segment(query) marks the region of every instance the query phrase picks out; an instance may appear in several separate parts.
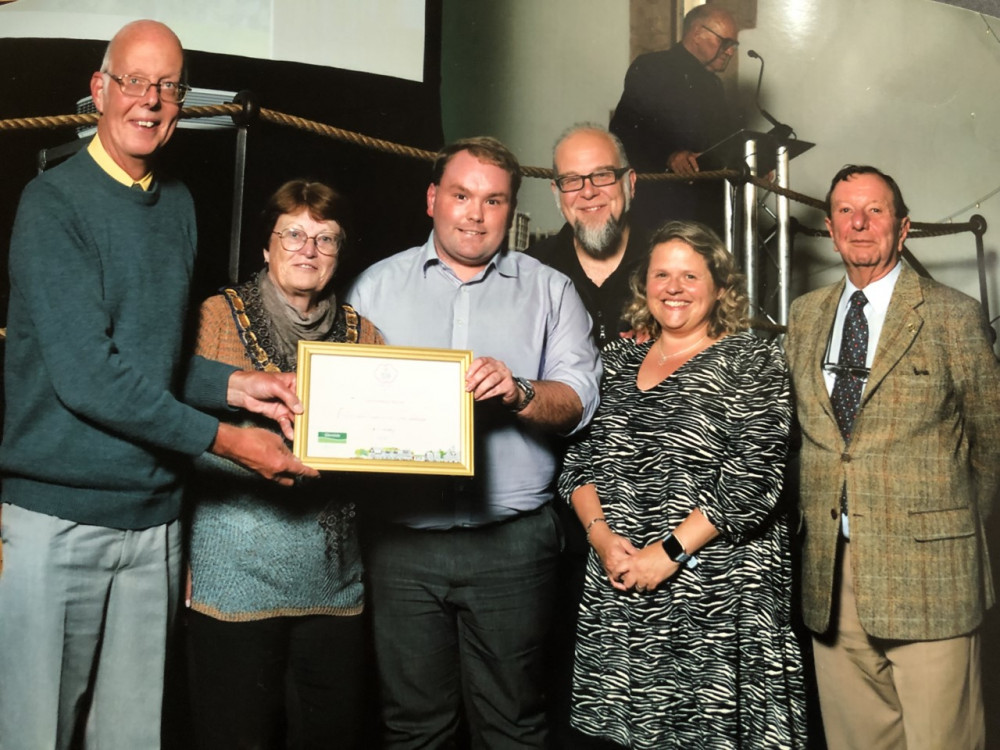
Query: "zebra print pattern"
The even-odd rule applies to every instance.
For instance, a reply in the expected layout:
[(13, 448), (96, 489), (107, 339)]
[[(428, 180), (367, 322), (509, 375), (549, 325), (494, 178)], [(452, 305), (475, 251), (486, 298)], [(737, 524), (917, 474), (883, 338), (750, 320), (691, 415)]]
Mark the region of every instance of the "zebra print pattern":
[(596, 553), (590, 551), (578, 625), (571, 720), (576, 729), (638, 750), (784, 748), (806, 747), (805, 703), (801, 655), (790, 625), (792, 574), (786, 512), (778, 503), (792, 412), (785, 359), (779, 348), (747, 332), (727, 336), (681, 366), (673, 375), (645, 393), (635, 386), (639, 366), (651, 346), (618, 340), (605, 347), (601, 406), (587, 435), (568, 450), (559, 489), (566, 499), (579, 485), (595, 484), (610, 528), (640, 547), (659, 542), (697, 506), (721, 534), (700, 551), (698, 568), (682, 570), (652, 593), (616, 592), (608, 583)]

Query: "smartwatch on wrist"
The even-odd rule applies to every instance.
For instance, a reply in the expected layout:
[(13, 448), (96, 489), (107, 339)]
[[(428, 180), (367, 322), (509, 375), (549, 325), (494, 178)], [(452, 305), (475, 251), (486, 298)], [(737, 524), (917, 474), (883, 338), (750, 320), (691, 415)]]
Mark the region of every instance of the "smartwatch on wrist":
[(691, 555), (687, 554), (681, 542), (671, 533), (663, 540), (662, 544), (664, 551), (671, 560), (679, 565), (683, 565), (693, 558)]
[(531, 402), (535, 396), (535, 389), (529, 380), (519, 377), (514, 377), (513, 379), (516, 385), (523, 395), (521, 399), (514, 405), (510, 408), (516, 413), (523, 411)]

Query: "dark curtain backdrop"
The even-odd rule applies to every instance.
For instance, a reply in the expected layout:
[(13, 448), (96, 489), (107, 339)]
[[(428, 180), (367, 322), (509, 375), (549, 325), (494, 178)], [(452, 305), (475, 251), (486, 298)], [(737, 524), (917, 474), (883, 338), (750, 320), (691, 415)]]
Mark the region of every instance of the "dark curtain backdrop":
[[(341, 286), (373, 261), (424, 240), (430, 225), (423, 208), (430, 169), (428, 162), (390, 155), (260, 121), (249, 128), (245, 184), (241, 278), (262, 265), (261, 247), (251, 246), (255, 220), (266, 198), (282, 181), (301, 176), (326, 181), (350, 197), (355, 209), (355, 240), (335, 279)], [(427, 0), (424, 83), (331, 68), (201, 52), (188, 52), (189, 83), (197, 87), (233, 91), (252, 90), (262, 107), (419, 148), (436, 150), (443, 140), (440, 113), (440, 0)], [(88, 95), (90, 74), (99, 67), (107, 41), (32, 39), (0, 39), (0, 119), (75, 113), (77, 100)], [(236, 132), (178, 129), (163, 153), (163, 162), (190, 187), (198, 210), (200, 258), (194, 300), (205, 297), (226, 281), (232, 204)], [(74, 128), (0, 131), (0, 326), (5, 324), (8, 293), (7, 263), (10, 235), (20, 191), (36, 173), (37, 152), (76, 139)]]
[[(263, 260), (254, 229), (262, 204), (280, 183), (294, 177), (307, 177), (328, 182), (351, 198), (355, 208), (353, 240), (334, 280), (340, 288), (372, 262), (425, 240), (431, 224), (425, 212), (425, 195), (430, 173), (429, 162), (390, 155), (281, 126), (259, 122), (249, 127), (247, 148), (240, 278), (261, 267)], [(440, 112), (441, 0), (426, 0), (424, 82), (417, 82), (330, 68), (198, 52), (188, 52), (189, 83), (200, 88), (253, 92), (263, 107), (379, 138), (432, 151), (440, 147), (443, 139)], [(216, 131), (178, 129), (163, 153), (163, 163), (190, 187), (198, 211), (199, 259), (192, 301), (195, 305), (227, 281), (236, 138), (236, 130)], [(0, 120), (76, 113), (76, 101), (88, 95), (91, 73), (99, 67), (107, 41), (32, 39), (0, 39)], [(37, 152), (76, 140), (74, 128), (0, 131), (0, 326), (6, 326), (9, 285), (7, 260), (12, 226), (20, 193), (37, 172)], [(177, 651), (167, 683), (164, 747), (177, 749), (191, 747), (183, 660)], [(369, 700), (368, 731), (375, 737), (375, 700)], [(358, 687), (370, 693), (371, 684)]]

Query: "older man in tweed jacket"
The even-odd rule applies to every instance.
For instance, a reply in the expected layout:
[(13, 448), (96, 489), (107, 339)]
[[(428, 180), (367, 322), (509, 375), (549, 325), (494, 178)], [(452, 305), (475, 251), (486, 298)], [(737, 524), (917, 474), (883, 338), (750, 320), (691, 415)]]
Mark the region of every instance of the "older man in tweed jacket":
[[(963, 294), (920, 276), (899, 261), (909, 225), (908, 212), (895, 180), (871, 167), (849, 166), (836, 174), (827, 197), (827, 227), (846, 268), (846, 280), (803, 296), (792, 305), (786, 346), (801, 424), (802, 594), (805, 624), (814, 632), (814, 654), (824, 727), (829, 748), (981, 748), (985, 745), (977, 628), (994, 597), (983, 526), (1000, 482), (1000, 373), (978, 303)], [(854, 377), (861, 395), (859, 407), (839, 388)]]

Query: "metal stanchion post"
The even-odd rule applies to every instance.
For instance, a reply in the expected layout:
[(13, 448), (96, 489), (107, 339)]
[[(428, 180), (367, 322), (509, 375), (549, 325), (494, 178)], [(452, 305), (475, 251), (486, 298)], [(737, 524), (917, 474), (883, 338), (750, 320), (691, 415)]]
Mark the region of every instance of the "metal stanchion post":
[[(759, 294), (758, 288), (757, 255), (757, 233), (758, 227), (756, 185), (749, 181), (743, 185), (743, 234), (744, 272), (746, 279), (751, 317), (757, 315)], [(745, 143), (744, 160), (750, 176), (757, 176), (757, 141), (753, 138), (748, 138)]]
[(724, 235), (723, 239), (727, 248), (731, 254), (735, 254), (734, 222), (734, 208), (736, 191), (733, 184), (727, 179), (723, 181), (724, 185)]
[[(776, 198), (777, 220), (778, 272), (778, 301), (777, 322), (783, 326), (787, 326), (790, 301), (790, 268), (791, 248), (790, 225), (790, 210), (789, 199), (784, 194), (777, 194)], [(789, 189), (789, 152), (787, 146), (779, 144), (776, 154), (776, 181), (779, 187)]]
[(240, 125), (237, 129), (234, 170), (234, 179), (228, 273), (230, 284), (236, 284), (239, 280), (240, 252), (244, 183), (246, 158), (247, 133), (248, 129), (246, 125)]
[(247, 135), (249, 126), (259, 115), (259, 104), (253, 93), (248, 91), (240, 91), (232, 101), (243, 106), (242, 112), (231, 116), (237, 128), (234, 171), (234, 178), (228, 275), (231, 284), (236, 284), (239, 280), (240, 253), (244, 187), (246, 164)]

